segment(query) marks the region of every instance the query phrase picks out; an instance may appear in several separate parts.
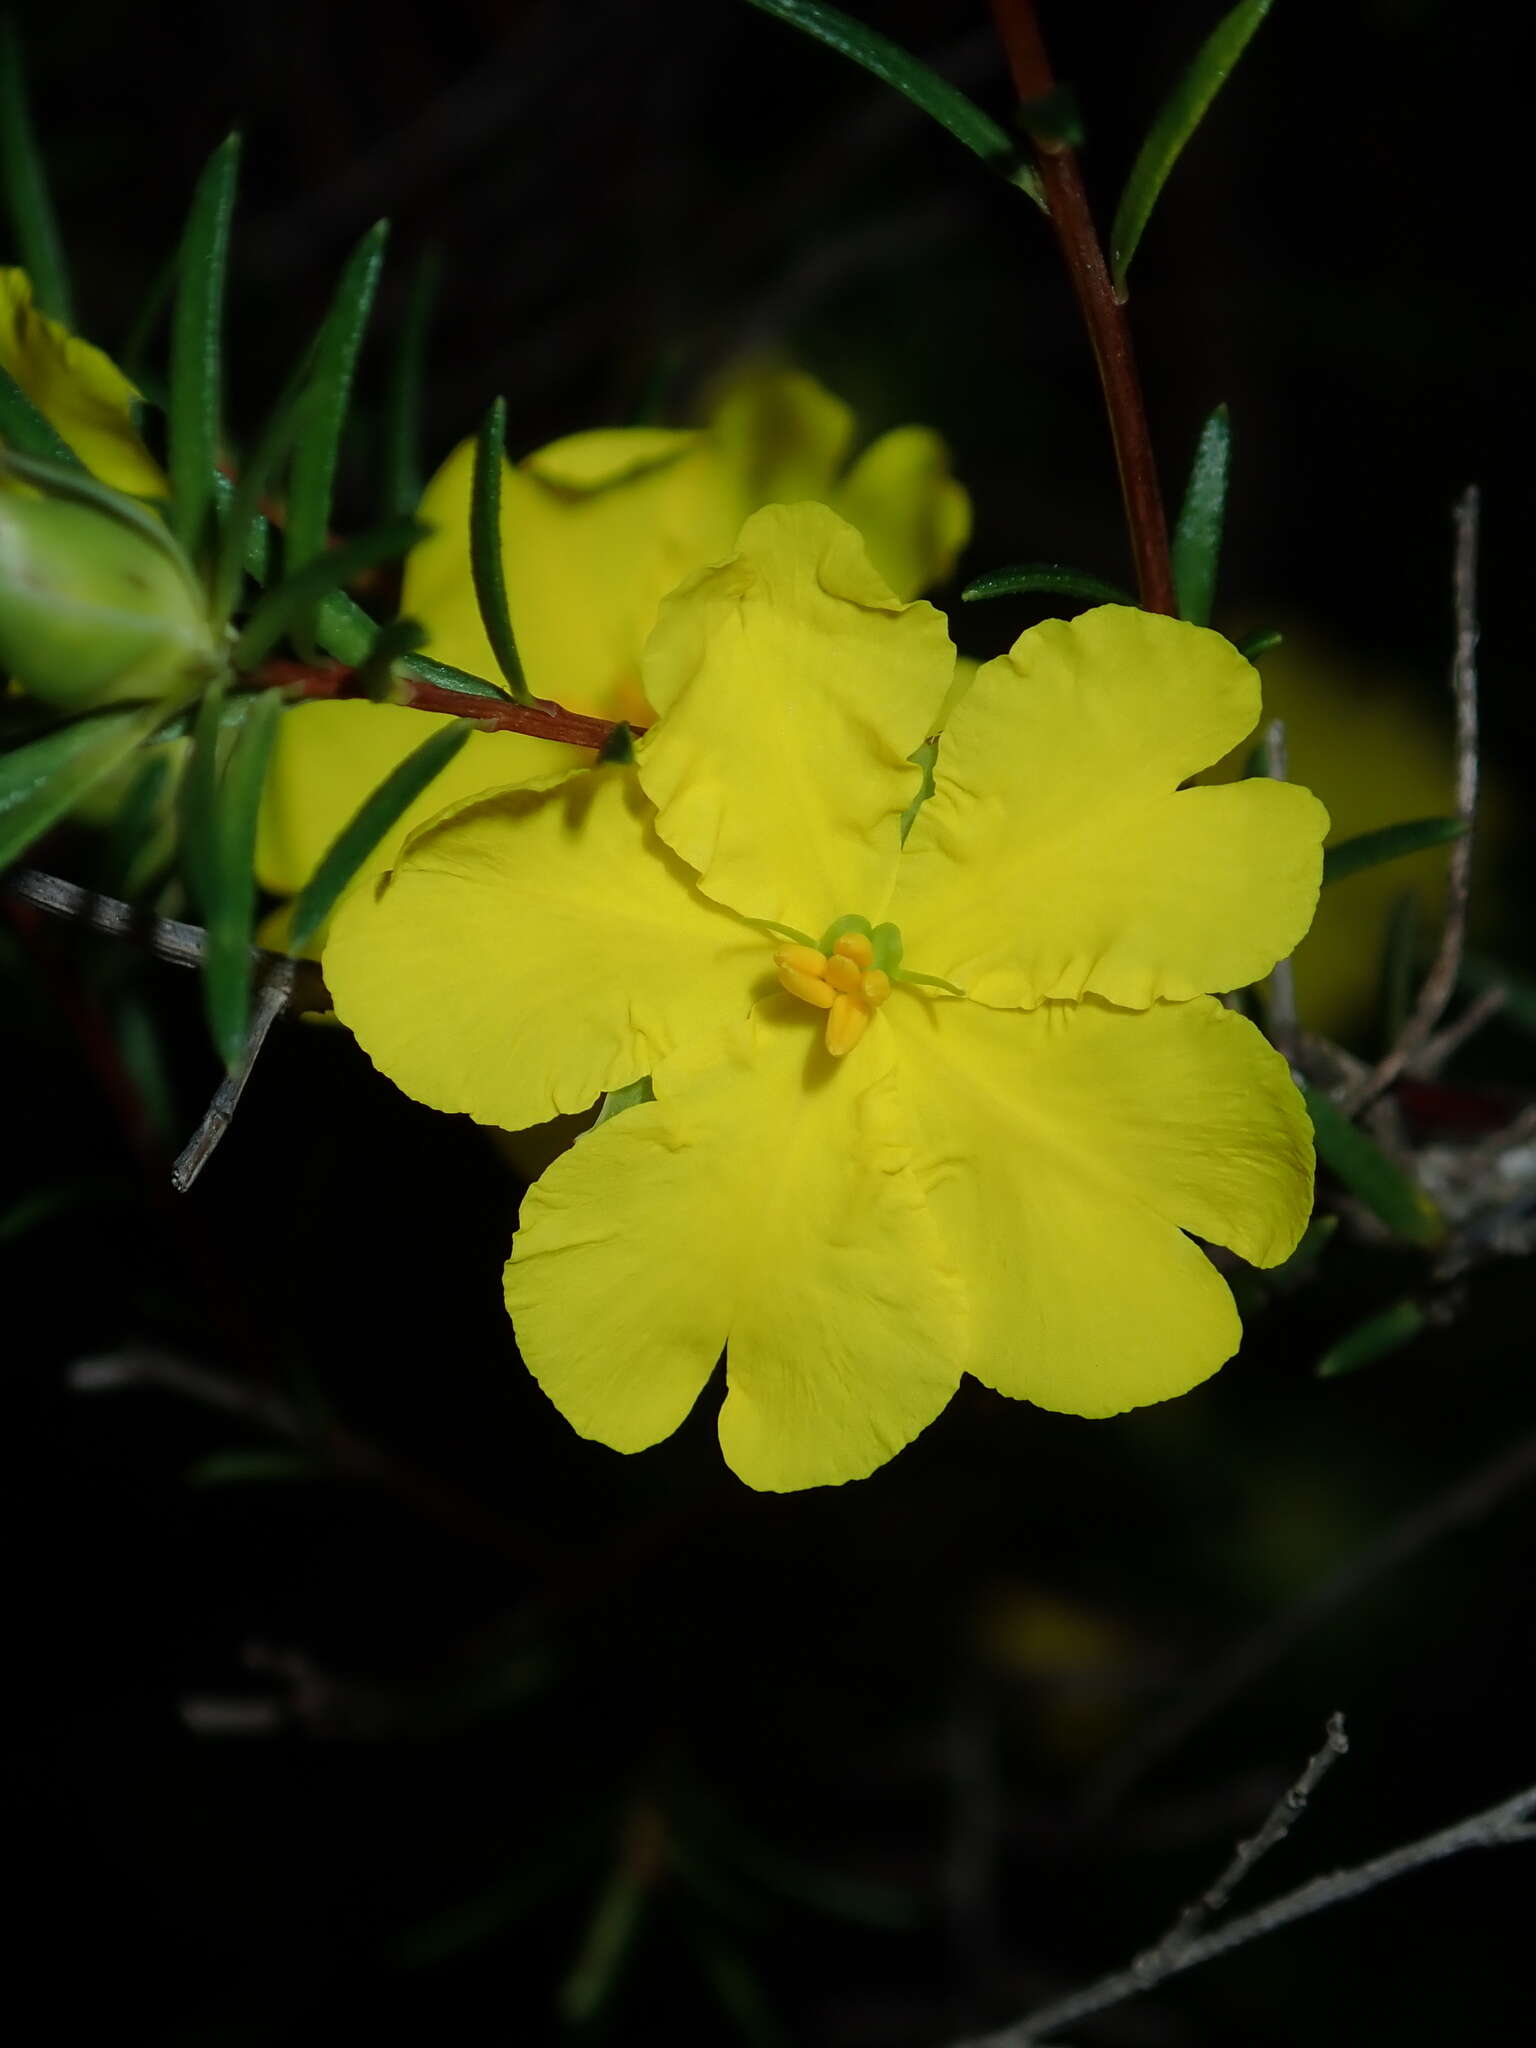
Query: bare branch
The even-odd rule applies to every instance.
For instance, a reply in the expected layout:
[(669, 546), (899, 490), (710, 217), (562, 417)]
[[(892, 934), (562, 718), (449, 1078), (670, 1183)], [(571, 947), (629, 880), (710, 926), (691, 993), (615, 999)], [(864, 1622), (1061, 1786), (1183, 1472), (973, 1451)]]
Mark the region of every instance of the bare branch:
[(172, 1184), (178, 1193), (187, 1193), (228, 1128), (273, 1023), (289, 1006), (295, 978), (295, 962), (290, 959), (265, 955), (251, 1014), (246, 1043), (238, 1063), (221, 1081), (199, 1126), (172, 1166)]
[(1465, 829), (1451, 848), (1447, 911), (1439, 949), (1413, 1008), (1392, 1048), (1363, 1083), (1341, 1097), (1341, 1106), (1352, 1116), (1390, 1086), (1425, 1050), (1456, 989), (1460, 974), (1468, 910), (1479, 777), (1477, 647), (1478, 640), (1477, 579), (1480, 497), (1477, 486), (1469, 486), (1454, 509), (1455, 541), (1453, 588), (1456, 627), (1451, 679), (1456, 718), (1457, 810)]
[(1470, 1849), (1505, 1846), (1536, 1841), (1536, 1785), (1502, 1803), (1360, 1865), (1320, 1877), (1170, 1953), (1161, 1944), (1162, 1964), (1154, 1975), (1135, 1964), (1107, 1976), (1083, 1990), (1053, 2002), (1022, 2021), (962, 2044), (958, 2048), (1033, 2048), (1053, 2032), (1121, 2004), (1171, 1977), (1319, 1912), (1324, 1911), (1428, 1865)]
[(1455, 1021), (1434, 1034), (1409, 1063), (1409, 1070), (1415, 1078), (1432, 1079), (1459, 1049), (1506, 1006), (1507, 992), (1504, 987), (1496, 985), (1485, 988)]
[(1210, 1887), (1182, 1911), (1174, 1925), (1160, 1941), (1136, 1959), (1132, 1966), (1150, 1984), (1169, 1974), (1170, 1967), (1198, 1937), (1206, 1921), (1222, 1912), (1239, 1884), (1262, 1857), (1282, 1841), (1305, 1810), (1312, 1793), (1334, 1763), (1349, 1747), (1342, 1714), (1334, 1713), (1328, 1721), (1325, 1742), (1310, 1759), (1297, 1781), (1280, 1797), (1255, 1835), (1239, 1842), (1231, 1860)]

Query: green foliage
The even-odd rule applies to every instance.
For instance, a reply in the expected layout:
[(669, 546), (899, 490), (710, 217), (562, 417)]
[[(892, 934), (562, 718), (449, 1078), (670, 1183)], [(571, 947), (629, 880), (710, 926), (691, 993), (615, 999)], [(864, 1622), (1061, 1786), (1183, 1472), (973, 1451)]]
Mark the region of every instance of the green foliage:
[(205, 1009), (215, 1044), (227, 1067), (234, 1067), (244, 1049), (248, 1020), (252, 949), (257, 891), (254, 869), (255, 838), (260, 799), (282, 702), (278, 691), (255, 692), (231, 745), (206, 825), (205, 847), (199, 875), (207, 937), (204, 964)]
[(65, 467), (83, 468), (74, 452), (32, 403), (6, 370), (0, 366), (0, 439), (18, 455)]
[(501, 495), (506, 423), (505, 399), (497, 398), (489, 408), (477, 437), (473, 470), (469, 535), (472, 576), (483, 628), (511, 695), (524, 704), (532, 701), (525, 682), (509, 611), (502, 558)]
[(1237, 643), (1238, 651), (1244, 658), (1255, 664), (1266, 654), (1281, 646), (1284, 640), (1283, 634), (1273, 629), (1261, 629)]
[(71, 721), (0, 757), (0, 871), (20, 857), (38, 837), (65, 816), (90, 788), (122, 763), (165, 717), (160, 705), (130, 705)]
[(1413, 1244), (1432, 1248), (1443, 1240), (1447, 1226), (1430, 1197), (1321, 1089), (1304, 1083), (1301, 1088), (1313, 1125), (1318, 1157), (1356, 1198), (1395, 1234)]
[[(258, 601), (235, 643), (232, 659), (237, 667), (247, 671), (255, 667), (287, 633), (295, 629), (321, 599), (366, 570), (403, 555), (421, 536), (422, 530), (414, 520), (391, 521), (313, 558)], [(359, 610), (365, 628), (358, 655), (365, 657), (377, 627)], [(318, 633), (324, 640), (328, 616), (326, 606), (320, 606)]]
[(1467, 827), (1461, 818), (1442, 816), (1408, 821), (1355, 836), (1324, 850), (1323, 884), (1337, 883), (1361, 871), (1456, 840), (1464, 835)]
[(901, 844), (905, 843), (919, 811), (932, 795), (935, 787), (934, 777), (939, 743), (938, 738), (930, 738), (922, 743), (909, 758), (912, 764), (918, 767), (921, 773), (919, 788), (901, 815), (899, 830)]
[(594, 1121), (594, 1128), (631, 1108), (654, 1100), (654, 1093), (650, 1076), (643, 1076), (635, 1081), (605, 1094)]
[(1002, 568), (972, 580), (961, 591), (962, 601), (975, 602), (999, 597), (1033, 593), (1079, 597), (1093, 603), (1134, 604), (1134, 599), (1126, 591), (1091, 574), (1062, 565), (1034, 562)]
[(40, 312), (67, 325), (72, 324), (72, 300), (66, 259), (31, 118), (20, 41), (13, 19), (0, 16), (0, 177), (20, 259), (32, 282), (34, 303)]
[(1123, 296), (1127, 271), (1158, 198), (1178, 158), (1270, 7), (1270, 0), (1240, 0), (1213, 30), (1158, 112), (1132, 168), (1115, 216), (1110, 243), (1110, 269), (1116, 293)]
[(1172, 567), (1180, 617), (1194, 624), (1207, 627), (1212, 616), (1230, 470), (1230, 419), (1226, 405), (1215, 408), (1202, 428), (1171, 546)]
[(471, 735), (472, 725), (467, 719), (435, 730), (370, 793), (327, 850), (296, 901), (290, 928), (289, 951), (303, 952), (323, 926), (348, 885), (381, 840), (456, 755)]
[(902, 94), (986, 163), (1003, 174), (1044, 209), (1046, 203), (1038, 179), (1006, 132), (958, 89), (896, 43), (821, 0), (749, 0), (751, 4), (838, 52)]
[(185, 552), (195, 560), (201, 554), (214, 495), (213, 475), (219, 464), (222, 409), (222, 332), (226, 273), (241, 141), (233, 133), (215, 150), (196, 187), (180, 248), (173, 318), (167, 429), (172, 529)]
[(1362, 1321), (1331, 1347), (1317, 1363), (1315, 1373), (1318, 1378), (1340, 1377), (1373, 1363), (1408, 1344), (1424, 1330), (1428, 1321), (1425, 1311), (1412, 1298), (1406, 1298)]

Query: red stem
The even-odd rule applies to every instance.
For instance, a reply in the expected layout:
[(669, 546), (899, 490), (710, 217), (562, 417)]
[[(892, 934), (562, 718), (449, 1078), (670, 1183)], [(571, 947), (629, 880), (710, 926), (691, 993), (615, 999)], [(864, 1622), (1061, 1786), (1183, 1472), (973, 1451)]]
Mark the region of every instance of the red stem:
[[(1176, 605), (1164, 510), (1126, 314), (1114, 293), (1074, 151), (1063, 142), (1032, 135), (1033, 154), (1055, 231), (1094, 352), (1109, 418), (1141, 604), (1147, 611), (1175, 615)], [(1025, 106), (1046, 100), (1057, 85), (1031, 0), (992, 0), (993, 12), (1019, 97)]]
[[(489, 731), (510, 730), (591, 750), (599, 749), (615, 731), (617, 722), (568, 711), (554, 704), (526, 706), (507, 698), (479, 696), (444, 688), (408, 674), (397, 675), (390, 701), (415, 708), (467, 718)], [(307, 698), (346, 698), (352, 695), (356, 670), (337, 663), (312, 664), (271, 658), (252, 674), (248, 680)]]

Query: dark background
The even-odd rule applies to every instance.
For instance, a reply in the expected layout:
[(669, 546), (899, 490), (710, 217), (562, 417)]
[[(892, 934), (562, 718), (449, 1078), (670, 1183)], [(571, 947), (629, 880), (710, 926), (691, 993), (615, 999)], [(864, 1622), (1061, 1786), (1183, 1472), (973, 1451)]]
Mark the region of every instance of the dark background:
[[(520, 1182), (485, 1135), (399, 1098), (334, 1030), (279, 1031), (225, 1146), (186, 1202), (155, 1192), (216, 1079), (183, 977), (56, 929), (3, 944), (4, 1196), (56, 1190), (52, 1218), (0, 1239), (11, 1435), (9, 1842), (24, 1896), (10, 1972), (56, 2016), (171, 2044), (504, 2036), (745, 2041), (938, 2043), (1127, 1960), (1208, 1880), (1344, 1707), (1355, 1745), (1253, 1896), (1444, 1824), (1532, 1779), (1531, 1498), (1514, 1490), (1343, 1601), (1107, 1810), (1092, 1797), (1139, 1728), (1249, 1631), (1290, 1609), (1529, 1429), (1530, 1269), (1515, 1261), (1477, 1272), (1446, 1326), (1352, 1380), (1319, 1384), (1311, 1367), (1343, 1327), (1423, 1282), (1411, 1253), (1331, 1248), (1315, 1287), (1259, 1304), (1240, 1361), (1184, 1402), (1093, 1425), (1010, 1405), (974, 1387), (897, 1463), (860, 1486), (780, 1500), (749, 1495), (721, 1470), (707, 1412), (664, 1448), (629, 1461), (575, 1439), (518, 1366), (497, 1288)], [(200, 163), (232, 122), (248, 136), (230, 327), (237, 430), (274, 396), (352, 241), (381, 212), (396, 222), (392, 267), (364, 377), (343, 509), (367, 518), (387, 339), (421, 250), (443, 252), (426, 446), (440, 454), (505, 390), (515, 447), (641, 415), (683, 419), (708, 376), (749, 350), (787, 353), (854, 403), (866, 433), (914, 417), (942, 428), (978, 507), (968, 570), (1045, 556), (1123, 579), (1127, 563), (1096, 385), (1050, 238), (1030, 206), (859, 71), (740, 4), (290, 6), (174, 13), (79, 1), (19, 11), (87, 334), (119, 349), (170, 249)], [(1448, 504), (1470, 478), (1485, 488), (1484, 674), (1490, 749), (1519, 812), (1531, 746), (1527, 91), (1488, 11), (1423, 0), (1279, 5), (1170, 186), (1135, 264), (1132, 311), (1160, 461), (1175, 480), (1213, 403), (1232, 404), (1238, 460), (1222, 587), (1232, 616), (1302, 618), (1326, 643), (1435, 697), (1449, 641)], [(1526, 1983), (1532, 1866), (1515, 1849), (1447, 1866), (1186, 1978), (1071, 2037), (1136, 2044), (1435, 2042), (1487, 2033)], [(1090, 185), (1106, 219), (1145, 122), (1217, 9), (1077, 3), (1043, 7), (1058, 69), (1080, 92)], [(1003, 70), (981, 6), (866, 1), (859, 11), (1007, 118)], [(211, 1372), (191, 1390), (71, 1391), (70, 1368), (147, 1345)], [(1501, 1022), (1457, 1072), (1515, 1107), (1534, 1080), (1528, 1039)], [(1514, 832), (1497, 879), (1517, 960), (1528, 851)], [(1033, 617), (1021, 601), (956, 629), (984, 655)], [(107, 1034), (138, 1090), (127, 1126), (102, 1091)], [(295, 1460), (254, 1411), (272, 1394), (308, 1436)]]

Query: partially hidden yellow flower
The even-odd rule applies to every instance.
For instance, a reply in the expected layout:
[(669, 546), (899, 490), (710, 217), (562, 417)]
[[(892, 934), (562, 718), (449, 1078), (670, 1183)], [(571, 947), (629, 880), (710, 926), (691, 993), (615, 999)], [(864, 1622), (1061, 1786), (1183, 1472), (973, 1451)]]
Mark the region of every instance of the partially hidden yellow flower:
[[(876, 565), (900, 596), (912, 597), (947, 576), (970, 531), (970, 500), (951, 474), (944, 442), (928, 428), (909, 425), (884, 434), (849, 465), (856, 424), (849, 408), (805, 374), (771, 370), (736, 379), (698, 431), (642, 427), (579, 432), (503, 468), (503, 558), (511, 614), (530, 689), (573, 710), (645, 724), (651, 715), (640, 682), (640, 654), (664, 596), (692, 572), (729, 554), (746, 515), (768, 502), (808, 498), (832, 504), (863, 533)], [(419, 712), (355, 701), (296, 706), (281, 721), (261, 819), (257, 869), (266, 888), (287, 896), (301, 888), (331, 841), (374, 787), (432, 729)], [(480, 620), (470, 567), (468, 532), (474, 445), (466, 441), (449, 457), (425, 491), (419, 517), (434, 530), (406, 560), (401, 610), (428, 628), (427, 650), (437, 659), (492, 679), (498, 672)], [(570, 766), (570, 751), (519, 733), (473, 734), (447, 771), (385, 837), (356, 880), (362, 888), (387, 868), (411, 832), (451, 801)]]
[(134, 422), (133, 409), (141, 394), (104, 353), (34, 309), (31, 281), (24, 270), (0, 267), (0, 365), (92, 473), (103, 482), (132, 496), (163, 497), (167, 490), (165, 477), (145, 446)]
[(597, 1123), (529, 1190), (506, 1276), (506, 1298), (527, 1365), (578, 1432), (629, 1452), (677, 1428), (726, 1352), (719, 1435), (727, 1462), (751, 1486), (782, 1491), (867, 1475), (935, 1419), (966, 1371), (1002, 1392), (1077, 1415), (1104, 1415), (1186, 1391), (1232, 1355), (1241, 1332), (1228, 1287), (1188, 1232), (1271, 1266), (1293, 1249), (1311, 1206), (1311, 1132), (1282, 1058), (1209, 993), (1253, 981), (1296, 943), (1313, 912), (1326, 814), (1308, 791), (1270, 781), (1181, 789), (1258, 720), (1256, 673), (1216, 634), (1115, 606), (1032, 628), (961, 697), (939, 748), (935, 792), (900, 837), (918, 779), (907, 758), (934, 725), (954, 667), (942, 617), (890, 593), (852, 530), (823, 507), (802, 505), (758, 512), (725, 565), (699, 572), (665, 602), (642, 664), (643, 688), (660, 715), (631, 766), (605, 765), (468, 803), (415, 835), (385, 885), (344, 903), (324, 959), (337, 1010), (378, 1066), (421, 1102), (517, 1130), (650, 1075), (654, 1098)]

